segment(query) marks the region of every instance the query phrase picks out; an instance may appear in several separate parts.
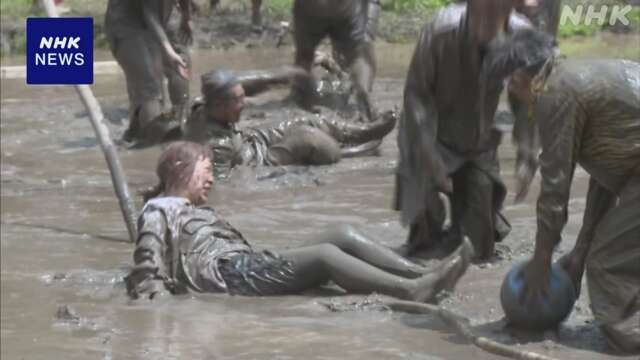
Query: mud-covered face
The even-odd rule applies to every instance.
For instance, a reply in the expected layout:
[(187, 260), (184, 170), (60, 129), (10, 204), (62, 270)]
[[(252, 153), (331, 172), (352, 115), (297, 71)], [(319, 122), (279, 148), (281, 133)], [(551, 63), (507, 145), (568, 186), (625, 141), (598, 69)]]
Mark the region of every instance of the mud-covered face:
[(227, 123), (235, 123), (239, 121), (245, 102), (245, 94), (244, 89), (241, 84), (237, 84), (230, 89), (224, 98), (215, 102), (210, 114), (216, 121)]
[(207, 202), (209, 193), (213, 183), (213, 167), (210, 159), (203, 156), (199, 158), (194, 167), (193, 173), (187, 185), (187, 197), (193, 205), (200, 205)]
[(480, 46), (486, 45), (495, 38), (505, 31), (510, 14), (513, 8), (513, 4), (511, 0), (473, 0), (468, 2), (468, 6), (470, 30)]

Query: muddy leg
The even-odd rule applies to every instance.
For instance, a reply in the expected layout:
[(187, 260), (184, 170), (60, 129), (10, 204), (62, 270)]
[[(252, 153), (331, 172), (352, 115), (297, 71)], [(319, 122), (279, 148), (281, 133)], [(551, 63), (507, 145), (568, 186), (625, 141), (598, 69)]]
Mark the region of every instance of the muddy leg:
[(413, 278), (425, 273), (426, 269), (422, 266), (418, 265), (399, 255), (391, 249), (376, 243), (363, 234), (359, 232), (351, 226), (343, 226), (323, 234), (318, 240), (314, 241), (315, 244), (328, 243), (333, 244), (348, 254), (364, 261), (370, 264), (393, 274)]
[(434, 300), (436, 295), (448, 286), (457, 281), (468, 265), (468, 259), (458, 256), (441, 266), (438, 270), (415, 279), (411, 279), (391, 274), (346, 253), (336, 246), (331, 244), (322, 244), (282, 251), (279, 253), (285, 258), (293, 261), (293, 272), (300, 290), (311, 288), (327, 280), (331, 280), (350, 293), (369, 293), (376, 292), (395, 297), (417, 301), (429, 301)]
[(304, 1), (299, 0), (294, 2), (293, 12), (294, 20), (294, 41), (296, 49), (295, 56), (295, 65), (305, 71), (307, 75), (294, 77), (292, 89), (292, 94), (293, 98), (301, 108), (311, 111), (316, 101), (316, 86), (311, 71), (315, 55), (315, 50), (324, 36), (323, 24), (317, 24), (317, 20), (311, 19), (303, 13)]
[(252, 0), (252, 28), (255, 30), (262, 30), (262, 16), (261, 12), (262, 0)]
[(417, 217), (415, 222), (411, 224), (406, 247), (406, 256), (412, 256), (424, 251), (431, 251), (442, 243), (444, 236), (443, 226), (446, 218), (446, 214), (444, 205), (436, 192), (427, 192), (426, 196), (431, 199), (425, 199), (427, 204), (434, 204), (431, 206), (426, 206), (426, 212), (422, 215)]
[(479, 260), (489, 260), (493, 256), (496, 237), (495, 232), (495, 210), (493, 203), (494, 197), (493, 193), (494, 189), (494, 185), (492, 179), (482, 171), (472, 166), (466, 166), (453, 175), (455, 183), (464, 184), (466, 207), (461, 219), (462, 233), (470, 238), (474, 246), (476, 255)]
[(154, 59), (155, 52), (153, 47), (148, 46), (149, 37), (139, 34), (134, 34), (129, 38), (117, 39), (112, 42), (112, 52), (125, 74), (130, 104), (130, 123), (124, 137), (128, 140), (145, 137), (143, 129), (162, 113), (161, 101), (162, 95), (162, 72), (158, 73), (157, 63)]
[(586, 263), (586, 271), (589, 295), (593, 314), (599, 324), (612, 347), (625, 352), (632, 353), (640, 352), (640, 280), (640, 205), (640, 179), (630, 179), (626, 187), (619, 193), (619, 204), (607, 212), (597, 226)]
[(296, 126), (286, 132), (282, 140), (274, 145), (270, 146), (267, 155), (269, 162), (275, 165), (326, 165), (335, 163), (339, 161), (341, 157), (341, 151), (340, 146), (336, 140), (320, 130), (316, 128), (308, 126)]

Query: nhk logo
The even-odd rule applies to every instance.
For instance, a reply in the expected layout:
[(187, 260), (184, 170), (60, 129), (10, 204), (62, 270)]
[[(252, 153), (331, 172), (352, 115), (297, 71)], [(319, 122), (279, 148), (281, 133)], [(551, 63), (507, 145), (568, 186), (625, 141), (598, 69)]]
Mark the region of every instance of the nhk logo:
[(27, 18), (27, 84), (93, 84), (93, 18)]

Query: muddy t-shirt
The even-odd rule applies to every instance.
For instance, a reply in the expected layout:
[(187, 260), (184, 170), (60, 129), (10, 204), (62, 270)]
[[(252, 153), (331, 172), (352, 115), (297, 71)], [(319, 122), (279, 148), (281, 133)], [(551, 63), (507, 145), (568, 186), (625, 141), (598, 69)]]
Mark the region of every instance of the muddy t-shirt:
[(105, 25), (108, 33), (113, 36), (122, 37), (131, 36), (132, 33), (147, 30), (143, 14), (143, 1), (148, 2), (149, 8), (156, 14), (161, 25), (166, 27), (174, 5), (174, 0), (109, 0), (105, 20)]

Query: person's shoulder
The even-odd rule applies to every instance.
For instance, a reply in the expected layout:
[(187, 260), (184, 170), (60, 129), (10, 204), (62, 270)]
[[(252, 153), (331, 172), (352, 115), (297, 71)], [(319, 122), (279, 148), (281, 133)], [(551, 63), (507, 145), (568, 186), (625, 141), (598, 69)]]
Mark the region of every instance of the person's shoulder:
[(142, 213), (158, 211), (158, 210), (167, 213), (175, 212), (190, 206), (189, 202), (186, 198), (176, 197), (162, 196), (160, 197), (152, 198), (146, 202), (142, 210)]

